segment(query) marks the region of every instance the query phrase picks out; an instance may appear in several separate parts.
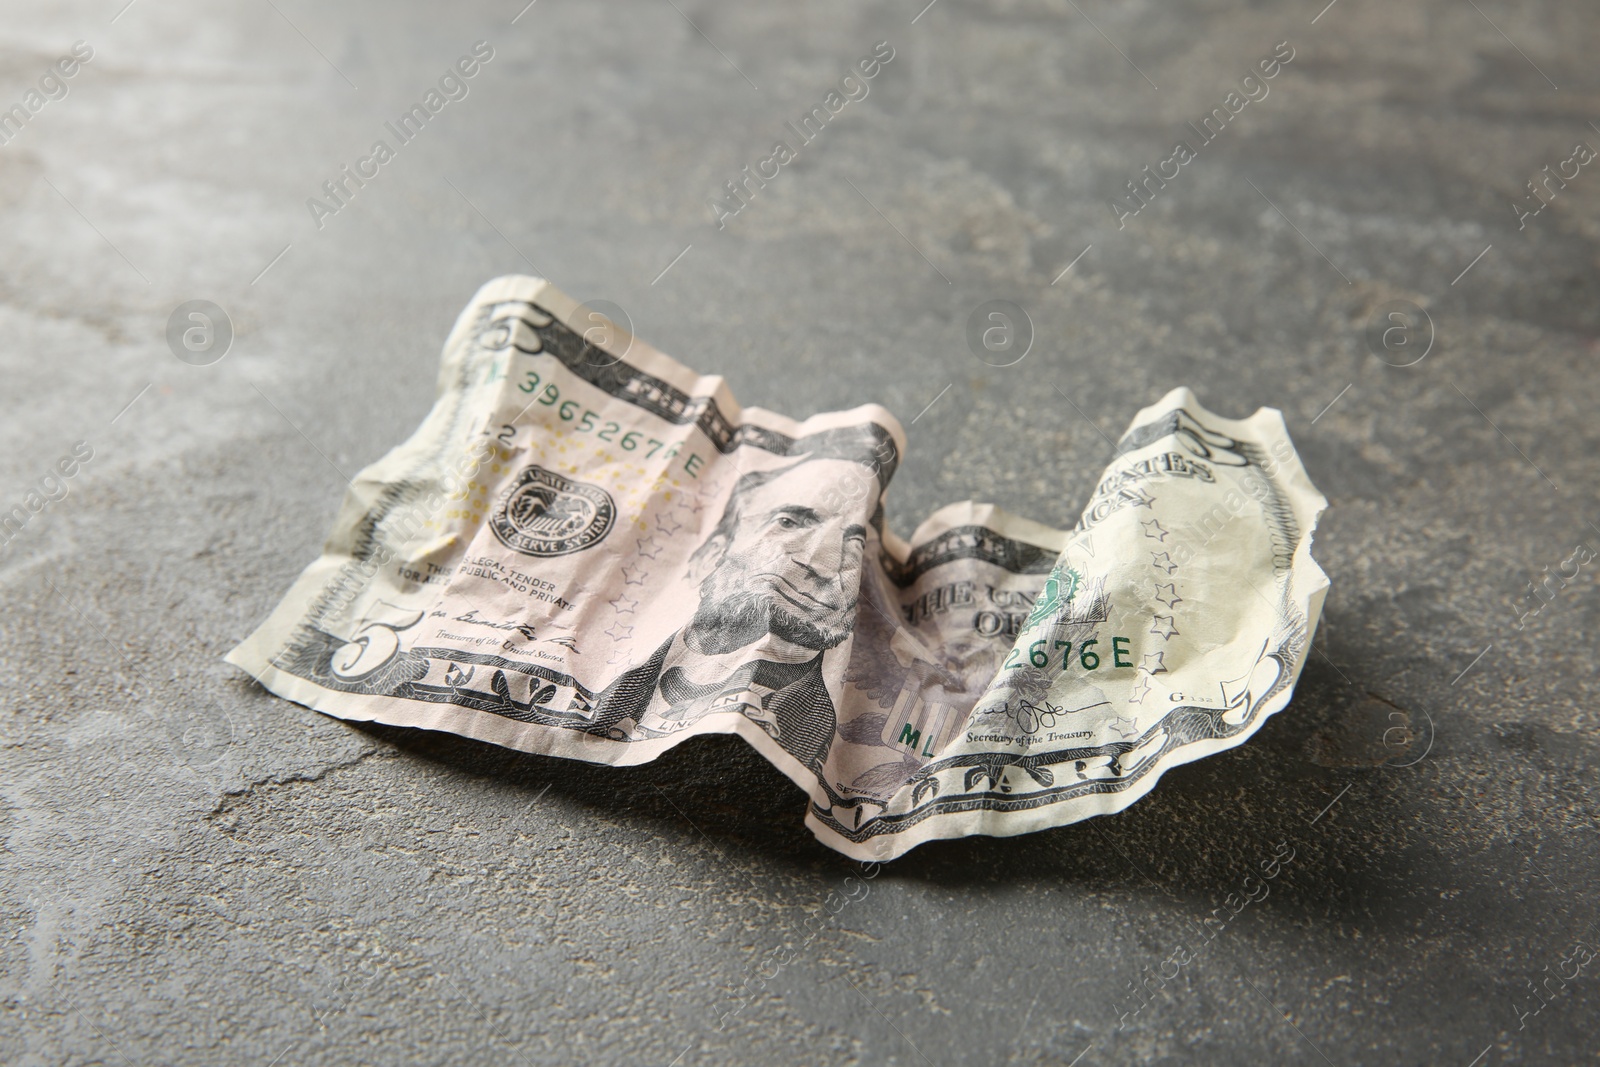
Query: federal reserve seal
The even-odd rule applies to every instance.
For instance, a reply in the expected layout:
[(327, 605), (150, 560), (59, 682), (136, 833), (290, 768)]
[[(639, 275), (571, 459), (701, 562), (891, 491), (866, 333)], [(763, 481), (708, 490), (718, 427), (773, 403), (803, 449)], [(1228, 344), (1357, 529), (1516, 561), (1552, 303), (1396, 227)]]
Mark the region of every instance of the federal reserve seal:
[(609, 494), (598, 486), (575, 481), (536, 465), (530, 465), (522, 471), (502, 497), (489, 522), (497, 538), (508, 547), (530, 556), (551, 557), (580, 551), (600, 542), (612, 527), (616, 515), (615, 505)]

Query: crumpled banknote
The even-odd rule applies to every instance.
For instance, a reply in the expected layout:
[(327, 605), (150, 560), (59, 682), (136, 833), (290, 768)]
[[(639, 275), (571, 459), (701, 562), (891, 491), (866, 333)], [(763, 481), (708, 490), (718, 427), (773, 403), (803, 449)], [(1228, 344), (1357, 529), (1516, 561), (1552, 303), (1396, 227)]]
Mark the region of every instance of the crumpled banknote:
[(1324, 499), (1311, 484), (1274, 409), (1238, 421), (1213, 415), (1181, 387), (1135, 415), (1074, 531), (1057, 530), (971, 501), (937, 510), (905, 541), (884, 524), (882, 495), (906, 448), (901, 424), (876, 404), (799, 421), (737, 404), (720, 377), (698, 375), (536, 278), (512, 276), (486, 283), (461, 315), (445, 345), (434, 407), (414, 436), (355, 477), (321, 557), (307, 568), (269, 619), (227, 657), (275, 693), (334, 716), (452, 732), (520, 750), (624, 766), (652, 760), (696, 734), (738, 733), (807, 793), (806, 823), (821, 841), (852, 858), (884, 861), (932, 838), (1026, 833), (1120, 810), (1148, 792), (1167, 768), (1239, 745), (1288, 702), (1311, 642), (1328, 582), (1309, 550)]

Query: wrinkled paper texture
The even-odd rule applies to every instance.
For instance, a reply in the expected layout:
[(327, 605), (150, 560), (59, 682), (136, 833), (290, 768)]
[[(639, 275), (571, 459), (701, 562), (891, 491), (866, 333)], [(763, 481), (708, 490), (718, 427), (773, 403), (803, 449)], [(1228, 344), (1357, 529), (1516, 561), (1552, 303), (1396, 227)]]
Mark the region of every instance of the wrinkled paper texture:
[(1324, 500), (1309, 482), (1276, 410), (1233, 421), (1210, 413), (1184, 388), (1136, 414), (1075, 530), (1062, 532), (970, 501), (940, 509), (906, 543), (883, 524), (882, 495), (906, 447), (900, 423), (878, 405), (798, 421), (736, 403), (720, 377), (698, 375), (532, 277), (503, 277), (483, 286), (445, 344), (435, 406), (412, 438), (357, 475), (325, 548), (262, 627), (227, 657), (275, 693), (334, 716), (454, 732), (524, 751), (625, 766), (651, 760), (696, 734), (737, 732), (808, 793), (807, 823), (822, 842), (858, 860), (890, 859), (931, 838), (1021, 834), (1120, 810), (1149, 791), (1166, 768), (1239, 745), (1287, 702), (1306, 656), (1328, 583), (1309, 551)]

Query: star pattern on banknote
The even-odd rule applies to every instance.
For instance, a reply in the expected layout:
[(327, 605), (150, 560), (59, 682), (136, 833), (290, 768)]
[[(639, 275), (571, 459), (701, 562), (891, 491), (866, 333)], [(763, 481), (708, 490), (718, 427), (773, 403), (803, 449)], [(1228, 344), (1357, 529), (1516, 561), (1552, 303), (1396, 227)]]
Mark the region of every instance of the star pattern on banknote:
[(1134, 490), (1128, 494), (1132, 501), (1133, 507), (1138, 507), (1153, 508), (1155, 498), (1143, 489), (1139, 488)]
[(1173, 616), (1160, 614), (1155, 614), (1153, 618), (1153, 623), (1149, 632), (1166, 640), (1181, 632), (1175, 628)]
[(1174, 583), (1159, 583), (1155, 585), (1154, 599), (1165, 605), (1170, 609), (1183, 600), (1177, 593)]
[(683, 526), (667, 512), (661, 512), (656, 515), (655, 520), (658, 531), (669, 537)]
[(1169, 574), (1173, 573), (1178, 569), (1178, 565), (1172, 560), (1168, 552), (1162, 552), (1160, 553), (1152, 553), (1153, 564), (1156, 568), (1165, 570)]
[(643, 539), (637, 539), (638, 555), (644, 558), (653, 560), (657, 558), (662, 550), (662, 546), (656, 543), (652, 534)]
[(1142, 704), (1145, 698), (1151, 691), (1148, 676), (1140, 674), (1130, 692), (1129, 702)]
[(608, 602), (616, 614), (634, 613), (638, 607), (639, 601), (629, 597), (624, 593), (619, 593), (619, 595)]
[(630, 564), (625, 564), (620, 568), (625, 584), (643, 585), (647, 574), (644, 569)]
[(1109, 724), (1110, 728), (1124, 739), (1134, 736), (1138, 732), (1136, 719), (1120, 716)]
[(1142, 658), (1140, 669), (1151, 676), (1160, 673), (1166, 673), (1167, 669), (1164, 663), (1164, 650), (1157, 650), (1145, 654)]
[(1141, 522), (1145, 536), (1164, 542), (1168, 532), (1156, 519), (1152, 518), (1151, 520)]
[(618, 621), (604, 631), (614, 641), (620, 642), (629, 639), (635, 627), (631, 625), (622, 624)]

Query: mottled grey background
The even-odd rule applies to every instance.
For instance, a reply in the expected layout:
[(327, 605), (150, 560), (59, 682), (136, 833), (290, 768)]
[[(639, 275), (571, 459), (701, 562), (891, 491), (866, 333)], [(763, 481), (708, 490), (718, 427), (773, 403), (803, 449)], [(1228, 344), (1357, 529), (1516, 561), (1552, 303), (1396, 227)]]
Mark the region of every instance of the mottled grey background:
[[(1595, 937), (1597, 604), (1591, 561), (1534, 616), (1525, 586), (1600, 545), (1596, 351), (1600, 168), (1586, 167), (1521, 231), (1511, 204), (1540, 170), (1600, 141), (1599, 10), (1578, 2), (1471, 0), (1119, 3), (1108, 0), (759, 4), (672, 0), (318, 4), (297, 0), (8, 2), (0, 33), (0, 108), (9, 108), (79, 38), (95, 58), (0, 151), (0, 511), (10, 509), (80, 439), (95, 459), (0, 555), (0, 1061), (17, 1064), (623, 1063), (628, 1064), (1566, 1064), (1594, 1060), (1600, 964), (1575, 978), (1574, 942)], [(451, 737), (351, 727), (272, 697), (221, 661), (316, 554), (349, 474), (409, 434), (429, 405), (438, 349), (454, 316), (481, 281), (535, 267), (577, 298), (614, 300), (647, 338), (701, 371), (725, 374), (740, 400), (801, 416), (872, 400), (915, 422), (890, 512), (902, 534), (939, 504), (975, 496), (1053, 524), (1070, 525), (1131, 414), (1179, 383), (1228, 416), (1278, 406), (1330, 503), (1315, 549), (1334, 584), (1293, 704), (1241, 749), (1180, 769), (1127, 813), (1029, 837), (928, 844), (872, 879), (868, 896), (829, 914), (855, 867), (811, 840), (800, 793), (738, 742), (693, 742), (647, 768), (616, 770), (516, 755)], [(706, 203), (882, 39), (897, 51), (873, 86), (720, 232)], [(480, 38), (496, 58), (320, 231), (304, 204)], [(1285, 39), (1296, 57), (1230, 127), (1120, 231), (1110, 201)], [(994, 298), (1026, 308), (1037, 340), (1020, 365), (995, 370), (966, 350), (967, 313)], [(191, 298), (220, 303), (237, 329), (231, 352), (212, 367), (180, 363), (164, 341), (168, 313)], [(1427, 307), (1437, 334), (1426, 360), (1402, 370), (1375, 358), (1364, 337), (1372, 310), (1396, 298)], [(1201, 953), (1201, 925), (1283, 840), (1296, 857)], [(1199, 956), (1134, 1015), (1128, 989), (1183, 946)]]

